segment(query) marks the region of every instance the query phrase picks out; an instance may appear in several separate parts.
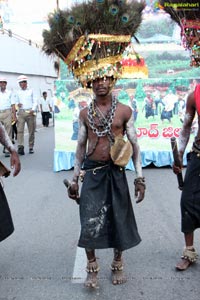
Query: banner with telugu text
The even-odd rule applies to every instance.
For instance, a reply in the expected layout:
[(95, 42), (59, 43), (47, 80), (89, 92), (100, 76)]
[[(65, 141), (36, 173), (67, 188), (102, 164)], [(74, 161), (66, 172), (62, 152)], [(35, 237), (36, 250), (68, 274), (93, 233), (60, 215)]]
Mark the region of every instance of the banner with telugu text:
[[(198, 81), (186, 79), (182, 80), (171, 79), (166, 81), (156, 79), (140, 80), (129, 80), (125, 79), (118, 81), (113, 91), (113, 95), (121, 102), (130, 106), (132, 109), (138, 140), (142, 151), (171, 151), (170, 146), (170, 138), (174, 136), (178, 139), (184, 116), (185, 106), (188, 93), (192, 91)], [(87, 90), (79, 87), (74, 79), (56, 82), (57, 94), (55, 105), (55, 113), (56, 151), (74, 152), (76, 148), (78, 128), (78, 119), (79, 111), (91, 102), (93, 95), (91, 90)], [(196, 131), (196, 120), (194, 120), (191, 132), (191, 143)]]

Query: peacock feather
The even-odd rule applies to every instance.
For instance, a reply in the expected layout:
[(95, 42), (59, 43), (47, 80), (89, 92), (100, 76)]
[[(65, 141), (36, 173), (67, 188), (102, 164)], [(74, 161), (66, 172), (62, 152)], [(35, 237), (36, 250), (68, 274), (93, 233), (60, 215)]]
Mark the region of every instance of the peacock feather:
[[(97, 34), (124, 35), (129, 35), (136, 38), (135, 35), (142, 21), (142, 12), (146, 5), (144, 0), (140, 1), (134, 0), (92, 0), (74, 4), (70, 9), (64, 10), (57, 10), (49, 14), (48, 17), (49, 30), (43, 30), (43, 51), (48, 55), (55, 54), (64, 60), (67, 56), (75, 44), (82, 35)], [(112, 47), (110, 44), (110, 51), (112, 51)]]

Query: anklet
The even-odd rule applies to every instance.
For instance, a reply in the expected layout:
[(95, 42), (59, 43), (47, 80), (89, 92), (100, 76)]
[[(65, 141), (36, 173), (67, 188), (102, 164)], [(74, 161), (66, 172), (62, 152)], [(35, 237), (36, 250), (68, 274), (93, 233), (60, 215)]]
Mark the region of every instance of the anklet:
[(114, 271), (122, 271), (123, 269), (123, 264), (121, 260), (119, 261), (113, 260), (112, 264), (111, 265), (111, 270)]
[(88, 261), (86, 269), (87, 274), (88, 273), (97, 273), (100, 269), (96, 261), (96, 257), (95, 260), (91, 261)]
[(187, 246), (189, 247), (185, 247), (183, 253), (184, 254), (180, 257), (183, 259), (185, 259), (189, 261), (190, 262), (195, 262), (197, 260), (198, 256), (198, 255), (193, 246)]

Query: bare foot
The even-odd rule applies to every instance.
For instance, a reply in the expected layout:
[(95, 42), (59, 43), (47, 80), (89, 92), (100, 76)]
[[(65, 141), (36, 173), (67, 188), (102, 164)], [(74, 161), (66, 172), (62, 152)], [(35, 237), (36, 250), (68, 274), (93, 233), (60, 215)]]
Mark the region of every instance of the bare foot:
[(125, 276), (123, 271), (123, 267), (122, 260), (118, 260), (120, 261), (113, 260), (111, 267), (112, 273), (112, 283), (113, 285), (117, 285), (125, 283), (127, 280)]
[(122, 271), (117, 270), (113, 270), (112, 273), (112, 284), (115, 285), (124, 284), (127, 280), (125, 276), (123, 271), (121, 270)]
[(177, 270), (182, 271), (186, 270), (192, 263), (193, 262), (191, 262), (187, 259), (183, 258), (177, 263), (176, 268)]
[(176, 268), (178, 270), (183, 271), (185, 270), (192, 264), (197, 260), (198, 255), (193, 246), (188, 246), (187, 248), (186, 246), (183, 252), (183, 254), (180, 261), (177, 263)]
[(94, 273), (88, 273), (87, 276), (85, 283), (84, 282), (85, 287), (90, 288), (97, 288), (98, 281), (97, 278), (97, 272), (92, 272)]
[(86, 270), (88, 274), (87, 273), (87, 277), (84, 285), (89, 288), (95, 288), (97, 287), (98, 279), (97, 281), (97, 276), (99, 269), (99, 267), (96, 261), (96, 258), (95, 261), (90, 262), (88, 261)]

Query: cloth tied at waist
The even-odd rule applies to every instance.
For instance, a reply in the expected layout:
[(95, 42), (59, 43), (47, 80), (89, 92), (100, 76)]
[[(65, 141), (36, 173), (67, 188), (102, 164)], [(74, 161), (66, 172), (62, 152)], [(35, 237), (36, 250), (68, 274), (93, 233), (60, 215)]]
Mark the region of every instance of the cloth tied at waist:
[(200, 145), (198, 143), (194, 142), (193, 141), (192, 150), (192, 151), (198, 154), (200, 154)]
[(122, 170), (126, 167), (122, 167), (114, 164), (112, 160), (106, 161), (95, 161), (87, 159), (86, 159), (84, 163), (83, 167), (81, 171), (81, 173), (85, 174), (87, 172), (93, 172), (94, 176), (96, 173), (96, 171), (115, 165), (115, 167), (119, 168), (119, 170)]

